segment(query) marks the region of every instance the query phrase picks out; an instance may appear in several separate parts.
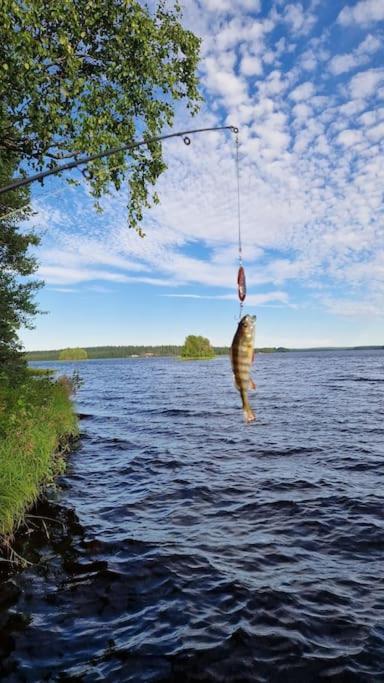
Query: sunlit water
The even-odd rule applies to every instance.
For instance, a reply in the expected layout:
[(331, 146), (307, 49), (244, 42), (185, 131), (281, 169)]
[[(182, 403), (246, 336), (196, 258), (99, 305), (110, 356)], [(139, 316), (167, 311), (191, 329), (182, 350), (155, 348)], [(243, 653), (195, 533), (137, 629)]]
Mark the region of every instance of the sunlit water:
[(0, 585), (0, 679), (6, 681), (171, 681), (238, 682), (384, 681), (384, 355), (383, 351), (259, 354), (254, 374), (258, 389), (250, 398), (259, 419), (248, 427), (243, 421), (239, 395), (233, 388), (228, 357), (208, 362), (181, 362), (175, 359), (138, 359), (38, 364), (69, 373), (76, 367), (85, 381), (77, 397), (83, 435), (53, 503), (44, 506), (35, 514), (55, 516), (67, 526), (51, 523), (49, 541), (42, 530), (20, 542), (23, 553), (37, 564)]

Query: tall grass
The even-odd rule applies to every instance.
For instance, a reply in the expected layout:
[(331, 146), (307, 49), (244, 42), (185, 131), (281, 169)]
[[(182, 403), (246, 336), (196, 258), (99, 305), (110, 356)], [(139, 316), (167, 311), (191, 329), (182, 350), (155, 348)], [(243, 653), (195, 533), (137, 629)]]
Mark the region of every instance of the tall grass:
[(0, 387), (0, 545), (2, 538), (11, 534), (23, 518), (24, 514), (37, 498), (44, 485), (53, 481), (54, 477), (64, 469), (63, 453), (69, 436), (77, 434), (77, 422), (70, 396), (71, 386), (68, 380), (54, 382), (44, 377), (40, 378), (25, 377), (23, 381), (12, 387), (8, 386)]

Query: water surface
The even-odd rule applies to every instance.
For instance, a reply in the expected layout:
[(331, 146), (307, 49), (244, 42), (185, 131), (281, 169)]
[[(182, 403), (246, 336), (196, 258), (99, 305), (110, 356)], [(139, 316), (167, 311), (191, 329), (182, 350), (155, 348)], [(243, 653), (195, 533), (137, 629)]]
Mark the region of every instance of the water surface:
[(250, 397), (258, 418), (256, 424), (244, 425), (238, 392), (233, 389), (228, 358), (192, 363), (162, 358), (92, 361), (77, 363), (38, 363), (70, 373), (75, 367), (85, 380), (76, 400), (81, 419), (82, 438), (53, 502), (40, 509), (40, 514), (57, 517), (65, 526), (50, 524), (50, 540), (40, 531), (22, 549), (37, 564), (2, 584), (0, 595), (0, 679), (6, 681), (170, 681), (239, 682), (384, 681), (384, 600), (383, 425), (384, 353), (380, 351), (334, 351), (258, 355), (254, 375), (258, 390)]

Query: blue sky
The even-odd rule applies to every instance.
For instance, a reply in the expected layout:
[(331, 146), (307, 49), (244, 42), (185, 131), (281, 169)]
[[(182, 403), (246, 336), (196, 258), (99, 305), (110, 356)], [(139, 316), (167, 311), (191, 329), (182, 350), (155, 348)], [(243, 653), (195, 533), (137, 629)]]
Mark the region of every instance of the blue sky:
[[(203, 39), (200, 69), (201, 89), (206, 101), (199, 115), (191, 119), (183, 109), (178, 110), (174, 129), (233, 124), (240, 127), (241, 194), (243, 247), (248, 286), (245, 311), (257, 315), (256, 345), (297, 346), (384, 344), (383, 296), (384, 292), (384, 0), (304, 0), (184, 0), (184, 22)], [(36, 330), (21, 333), (27, 350), (93, 345), (182, 343), (187, 334), (204, 334), (215, 344), (230, 344), (236, 327), (237, 221), (234, 137), (229, 133), (194, 136), (188, 148), (180, 140), (163, 143), (169, 169), (157, 185), (161, 204), (144, 214), (144, 240), (126, 226), (127, 189), (104, 199), (104, 214), (96, 214), (86, 186), (68, 187), (62, 179), (53, 178), (32, 190), (35, 215), (31, 221), (43, 240), (38, 251), (41, 276), (47, 284), (38, 297), (41, 308), (49, 312), (37, 320)]]

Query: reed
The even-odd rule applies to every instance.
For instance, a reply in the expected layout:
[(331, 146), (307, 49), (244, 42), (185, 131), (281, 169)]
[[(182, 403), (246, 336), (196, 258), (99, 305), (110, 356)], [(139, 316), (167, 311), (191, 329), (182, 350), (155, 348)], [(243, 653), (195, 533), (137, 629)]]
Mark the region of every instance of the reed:
[(28, 376), (15, 386), (0, 386), (0, 544), (11, 535), (23, 519), (25, 513), (37, 499), (45, 485), (52, 482), (56, 476), (64, 470), (64, 454), (68, 449), (69, 440), (78, 433), (77, 420), (70, 396), (72, 387), (70, 380), (59, 379), (55, 382), (45, 377), (32, 377)]

